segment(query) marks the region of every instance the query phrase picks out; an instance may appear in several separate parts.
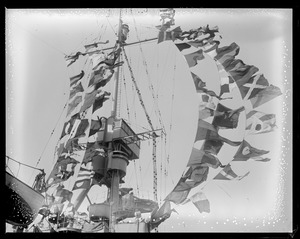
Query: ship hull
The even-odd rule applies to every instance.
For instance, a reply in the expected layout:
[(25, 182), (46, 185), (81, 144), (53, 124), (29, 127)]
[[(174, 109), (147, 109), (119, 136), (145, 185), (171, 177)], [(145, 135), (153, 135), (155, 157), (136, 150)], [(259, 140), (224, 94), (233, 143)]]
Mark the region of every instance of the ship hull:
[(44, 201), (44, 196), (38, 192), (33, 189), (29, 186), (7, 172), (6, 173), (6, 184), (4, 196), (6, 204), (5, 203), (6, 215), (6, 222), (18, 226), (26, 226), (33, 222), (38, 213), (38, 212)]

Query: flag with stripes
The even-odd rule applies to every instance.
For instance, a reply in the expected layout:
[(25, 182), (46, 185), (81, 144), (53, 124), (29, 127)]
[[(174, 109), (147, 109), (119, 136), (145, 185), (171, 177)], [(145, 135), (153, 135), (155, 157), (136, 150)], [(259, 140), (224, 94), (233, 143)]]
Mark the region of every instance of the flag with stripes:
[(273, 131), (276, 126), (276, 115), (274, 114), (268, 114), (254, 110), (253, 110), (246, 114), (246, 129), (247, 134), (256, 134), (265, 133)]
[(80, 168), (75, 182), (73, 187), (72, 191), (80, 189), (86, 189), (90, 187), (92, 183), (92, 178), (94, 174), (94, 173), (92, 170), (92, 162), (89, 163), (85, 165), (83, 164), (82, 163)]
[(216, 175), (213, 179), (218, 180), (240, 180), (247, 176), (251, 172), (247, 172), (245, 175), (241, 176), (238, 176), (232, 169), (230, 164), (229, 164), (227, 165), (226, 165), (224, 169), (219, 172), (220, 173)]

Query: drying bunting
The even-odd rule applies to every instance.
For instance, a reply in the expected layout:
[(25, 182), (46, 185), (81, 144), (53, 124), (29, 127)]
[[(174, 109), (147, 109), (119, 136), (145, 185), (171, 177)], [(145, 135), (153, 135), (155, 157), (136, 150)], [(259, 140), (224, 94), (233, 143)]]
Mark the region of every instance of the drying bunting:
[(234, 161), (247, 161), (248, 159), (257, 157), (262, 155), (265, 154), (269, 153), (269, 151), (257, 149), (251, 146), (247, 141), (243, 140), (243, 141), (239, 148), (234, 156), (233, 162)]
[(240, 180), (247, 176), (251, 172), (247, 172), (245, 175), (241, 176), (238, 176), (232, 169), (230, 164), (229, 164), (227, 165), (226, 165), (224, 169), (217, 174), (213, 179), (218, 180)]
[(246, 129), (247, 134), (256, 134), (265, 133), (273, 131), (276, 126), (276, 118), (275, 114), (268, 114), (254, 110), (253, 110), (246, 114), (246, 126), (245, 131)]

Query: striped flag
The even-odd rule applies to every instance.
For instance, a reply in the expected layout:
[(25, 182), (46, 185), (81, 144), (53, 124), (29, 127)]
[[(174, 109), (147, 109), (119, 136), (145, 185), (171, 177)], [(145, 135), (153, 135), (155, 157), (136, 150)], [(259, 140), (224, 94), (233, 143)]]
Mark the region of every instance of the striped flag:
[(274, 114), (268, 114), (254, 110), (253, 110), (246, 114), (246, 130), (248, 134), (256, 134), (265, 133), (273, 131), (276, 125), (276, 115)]
[(227, 165), (226, 165), (224, 169), (217, 174), (213, 179), (220, 180), (240, 180), (247, 176), (251, 172), (247, 172), (245, 175), (241, 176), (238, 176), (232, 169), (230, 164), (229, 164)]
[(269, 153), (269, 151), (257, 149), (251, 146), (247, 141), (243, 140), (243, 141), (239, 148), (234, 156), (233, 162), (234, 161), (247, 161), (248, 159), (257, 157), (262, 155), (265, 154)]
[(79, 189), (85, 189), (89, 188), (92, 182), (92, 178), (94, 173), (92, 170), (92, 162), (89, 163), (85, 165), (83, 164), (82, 163), (80, 168), (74, 185), (72, 191)]

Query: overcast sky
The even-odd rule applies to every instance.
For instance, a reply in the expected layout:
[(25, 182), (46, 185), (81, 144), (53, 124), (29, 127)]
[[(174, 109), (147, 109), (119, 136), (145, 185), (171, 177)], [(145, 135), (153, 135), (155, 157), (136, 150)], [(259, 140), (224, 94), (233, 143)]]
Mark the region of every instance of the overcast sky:
[[(212, 27), (217, 25), (222, 36), (221, 47), (235, 42), (241, 47), (237, 59), (243, 60), (246, 64), (255, 65), (270, 83), (281, 88), (283, 95), (255, 109), (263, 112), (276, 114), (278, 130), (267, 134), (249, 136), (245, 138), (253, 147), (271, 151), (268, 155), (272, 160), (266, 163), (252, 162), (234, 163), (232, 167), (238, 175), (250, 171), (250, 175), (238, 182), (214, 182), (210, 180), (220, 171), (211, 169), (204, 191), (211, 204), (211, 213), (200, 214), (192, 203), (176, 207), (179, 214), (173, 213), (170, 219), (160, 226), (159, 231), (289, 231), (291, 227), (291, 107), (292, 11), (287, 9), (176, 9), (175, 24), (186, 30), (209, 24)], [(35, 166), (40, 158), (38, 168), (44, 168), (48, 175), (53, 164), (54, 148), (60, 135), (66, 112), (62, 110), (68, 98), (69, 77), (63, 55), (82, 50), (82, 46), (101, 36), (101, 41), (110, 40), (109, 47), (114, 44), (118, 21), (118, 10), (103, 9), (95, 10), (27, 10), (7, 9), (6, 17), (6, 155), (24, 163)], [(125, 48), (129, 58), (148, 110), (156, 129), (160, 127), (147, 79), (151, 79), (158, 99), (159, 107), (168, 136), (166, 145), (158, 139), (158, 185), (159, 201), (163, 199), (174, 187), (185, 169), (193, 142), (197, 125), (197, 98), (188, 68), (182, 56), (170, 41), (158, 45), (153, 42), (142, 45), (142, 55), (138, 45)], [(137, 195), (136, 181), (139, 186), (139, 196), (152, 199), (152, 162), (151, 141), (142, 142), (143, 149), (138, 161), (129, 165), (124, 187), (132, 186)], [(158, 30), (154, 27), (160, 24), (158, 9), (132, 9), (124, 9), (122, 18), (124, 23), (130, 24), (130, 30), (127, 42), (156, 37)], [(142, 110), (125, 65), (126, 89), (122, 86), (120, 115), (131, 122), (139, 132), (150, 129)], [(207, 84), (208, 88), (218, 92), (220, 87), (217, 69), (213, 61), (207, 57), (193, 69)], [(219, 130), (221, 135), (235, 141), (242, 140), (244, 136), (245, 114), (241, 113), (238, 127), (233, 130)], [(230, 162), (238, 147), (233, 147), (225, 144), (218, 155), (223, 164)], [(233, 93), (233, 99), (223, 103), (230, 108), (237, 108), (244, 104), (237, 88)], [(21, 166), (18, 177), (31, 185), (36, 174)], [(90, 196), (96, 202), (103, 200), (105, 195), (98, 193), (93, 189)], [(18, 170), (18, 165), (11, 163), (10, 168), (16, 174)], [(160, 169), (168, 169), (168, 177), (164, 177)], [(130, 105), (130, 120), (127, 114), (127, 105)], [(169, 153), (171, 162), (166, 163), (166, 157)], [(145, 72), (144, 56), (149, 74)], [(172, 96), (173, 92), (175, 96), (172, 109)], [(191, 192), (198, 192), (201, 185)], [(173, 127), (169, 131), (171, 122)]]

